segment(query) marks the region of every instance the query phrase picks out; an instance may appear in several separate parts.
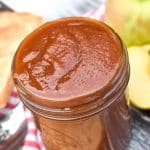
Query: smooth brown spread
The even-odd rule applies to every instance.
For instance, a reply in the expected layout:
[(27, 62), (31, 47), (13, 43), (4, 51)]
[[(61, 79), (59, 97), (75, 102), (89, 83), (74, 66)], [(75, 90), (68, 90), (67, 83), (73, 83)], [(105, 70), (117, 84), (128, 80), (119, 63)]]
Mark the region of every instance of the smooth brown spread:
[[(37, 125), (41, 131), (44, 143), (47, 150), (104, 150), (109, 149), (122, 150), (126, 149), (130, 135), (129, 126), (129, 110), (123, 95), (123, 91), (128, 80), (129, 75), (125, 51), (121, 45), (119, 39), (111, 29), (102, 23), (91, 19), (83, 18), (65, 18), (48, 23), (42, 26), (27, 37), (20, 46), (16, 54), (13, 65), (13, 76), (21, 99), (24, 103), (33, 113)], [(126, 75), (126, 79), (123, 86), (118, 86), (121, 80), (124, 76), (124, 71), (121, 70), (124, 68)], [(102, 105), (106, 101), (110, 103), (107, 105)], [(123, 90), (118, 92), (118, 87)], [(115, 91), (118, 95), (114, 95)]]
[(106, 86), (115, 75), (116, 71), (117, 71), (121, 55), (120, 44), (114, 33), (103, 25), (96, 21), (92, 21), (87, 19), (81, 18), (68, 18), (54, 21), (46, 24), (41, 27), (30, 35), (22, 42), (16, 55), (15, 66), (14, 72), (17, 79), (26, 87), (31, 91), (41, 96), (48, 98), (49, 100), (53, 99), (58, 100), (81, 96), (94, 92)]

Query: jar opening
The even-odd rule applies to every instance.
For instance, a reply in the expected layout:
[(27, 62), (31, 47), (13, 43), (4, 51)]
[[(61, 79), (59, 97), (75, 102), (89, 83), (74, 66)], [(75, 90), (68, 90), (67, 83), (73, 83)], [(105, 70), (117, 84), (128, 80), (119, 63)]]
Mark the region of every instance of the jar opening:
[[(19, 79), (15, 77), (16, 61), (19, 52), (18, 52), (22, 47), (22, 46), (26, 41), (32, 37), (31, 35), (34, 34), (34, 32), (30, 35), (23, 41), (15, 55), (14, 58), (12, 66), (12, 72), (14, 79), (15, 84), (19, 93), (19, 94), (26, 106), (36, 111), (43, 112), (43, 114), (47, 114), (50, 115), (50, 113), (55, 115), (63, 112), (67, 117), (69, 113), (76, 114), (77, 116), (77, 112), (81, 112), (79, 114), (85, 115), (88, 111), (88, 115), (90, 109), (91, 113), (94, 108), (93, 113), (96, 113), (96, 108), (98, 108), (97, 112), (98, 111), (102, 110), (107, 106), (113, 102), (115, 98), (113, 97), (117, 97), (120, 93), (124, 91), (125, 88), (128, 81), (129, 72), (129, 68), (127, 58), (127, 53), (125, 48), (120, 38), (119, 37), (110, 27), (103, 23), (101, 23), (95, 20), (86, 18), (79, 17), (79, 18), (74, 17), (78, 20), (82, 20), (94, 22), (94, 23), (99, 25), (104, 28), (111, 34), (113, 35), (113, 37), (118, 44), (119, 42), (119, 46), (121, 53), (121, 54), (117, 68), (114, 75), (104, 87), (89, 93), (80, 96), (74, 97), (72, 97), (67, 100), (60, 99), (58, 100), (54, 99), (54, 100), (48, 98), (40, 95), (24, 86), (24, 85)], [(49, 26), (49, 22), (48, 24), (44, 25), (37, 30), (35, 31), (35, 35), (36, 34), (46, 26)], [(67, 18), (68, 20), (70, 19), (74, 20), (75, 19), (74, 18)], [(60, 20), (60, 22), (64, 19)]]

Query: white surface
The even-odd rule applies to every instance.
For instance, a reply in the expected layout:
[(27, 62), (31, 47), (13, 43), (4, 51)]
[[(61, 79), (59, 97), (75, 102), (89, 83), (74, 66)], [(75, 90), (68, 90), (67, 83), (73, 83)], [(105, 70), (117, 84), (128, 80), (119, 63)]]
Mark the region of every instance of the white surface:
[[(22, 104), (23, 103), (19, 103), (17, 107), (14, 109), (13, 110), (8, 121), (1, 122), (2, 129), (4, 130), (8, 130), (11, 135), (12, 135), (19, 129), (21, 124), (25, 119), (25, 115), (24, 110)], [(18, 120), (13, 120), (16, 119)]]
[[(41, 16), (46, 20), (56, 19), (57, 18), (61, 16), (68, 16), (77, 15), (75, 16), (81, 15), (81, 12), (85, 13), (84, 10), (86, 11), (90, 10), (90, 9), (98, 6), (103, 0), (2, 0), (2, 2), (3, 2), (9, 6), (16, 11), (23, 12), (28, 12)], [(80, 9), (80, 14), (79, 12)]]

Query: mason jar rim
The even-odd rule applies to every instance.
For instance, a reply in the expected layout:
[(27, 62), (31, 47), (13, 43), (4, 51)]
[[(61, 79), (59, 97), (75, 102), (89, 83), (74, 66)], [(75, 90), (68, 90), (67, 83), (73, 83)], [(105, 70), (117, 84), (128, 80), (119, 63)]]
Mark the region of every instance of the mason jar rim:
[[(116, 32), (110, 27), (106, 24), (97, 20), (85, 17), (67, 17), (69, 18), (64, 18), (55, 20), (51, 22), (49, 22), (43, 25), (35, 31), (33, 32), (38, 32), (41, 28), (46, 26), (47, 25), (56, 21), (61, 21), (65, 19), (80, 19), (89, 20), (102, 26), (111, 32), (118, 41), (120, 47), (121, 53), (121, 54), (118, 67), (112, 79), (110, 80), (112, 87), (109, 87), (109, 89), (100, 89), (97, 91), (95, 91), (86, 95), (82, 95), (78, 97), (72, 98), (74, 99), (69, 99), (70, 102), (73, 102), (69, 105), (67, 105), (67, 100), (63, 101), (65, 103), (61, 106), (57, 103), (61, 103), (62, 101), (54, 101), (57, 102), (52, 104), (53, 100), (46, 99), (45, 97), (40, 97), (40, 95), (36, 95), (31, 91), (28, 90), (19, 80), (15, 78), (14, 80), (16, 87), (23, 102), (27, 107), (36, 113), (40, 113), (40, 115), (41, 115), (55, 119), (61, 118), (61, 117), (66, 120), (74, 119), (74, 117), (69, 115), (69, 113), (72, 113), (72, 115), (74, 111), (77, 117), (77, 111), (80, 111), (79, 115), (80, 114), (82, 109), (81, 108), (84, 110), (82, 116), (86, 116), (87, 111), (89, 116), (89, 113), (92, 109), (89, 105), (91, 106), (94, 102), (95, 103), (95, 107), (92, 114), (97, 113), (97, 111), (101, 111), (103, 110), (111, 104), (115, 100), (114, 96), (118, 96), (119, 95), (119, 91), (122, 92), (124, 91), (128, 82), (129, 78), (129, 65), (127, 60), (128, 58), (127, 51), (122, 41)], [(19, 50), (20, 46), (19, 46), (13, 58), (12, 67), (11, 66), (12, 73), (12, 75), (14, 70), (15, 64), (15, 60), (17, 53)], [(77, 99), (81, 100), (80, 99), (84, 100), (83, 104), (77, 105)], [(66, 114), (66, 117), (58, 116), (63, 113), (63, 114)], [(30, 35), (25, 38), (20, 45), (24, 42), (24, 40), (25, 40), (30, 37)], [(118, 93), (115, 92), (116, 89), (118, 89)], [(85, 110), (86, 105), (87, 106), (88, 106), (87, 110)], [(46, 104), (51, 103), (51, 106)], [(98, 110), (95, 110), (97, 106)], [(103, 100), (98, 100), (100, 99), (105, 99)], [(109, 101), (108, 99), (109, 96)], [(29, 100), (32, 99), (31, 101)], [(43, 104), (44, 101), (44, 106)]]

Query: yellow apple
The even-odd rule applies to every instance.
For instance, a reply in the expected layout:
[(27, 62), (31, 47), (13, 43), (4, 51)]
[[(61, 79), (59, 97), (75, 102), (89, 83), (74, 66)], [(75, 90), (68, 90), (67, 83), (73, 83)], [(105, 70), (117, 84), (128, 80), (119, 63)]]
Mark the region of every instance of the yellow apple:
[(137, 45), (141, 45), (150, 43), (150, 0), (106, 0), (106, 8), (105, 15), (106, 23), (108, 24), (120, 35), (127, 47)]
[(129, 59), (131, 70), (130, 81), (129, 79), (128, 90), (129, 99), (131, 103), (131, 104), (139, 108), (144, 109), (150, 109), (150, 44), (148, 45), (140, 46), (136, 47), (132, 47), (128, 48)]

